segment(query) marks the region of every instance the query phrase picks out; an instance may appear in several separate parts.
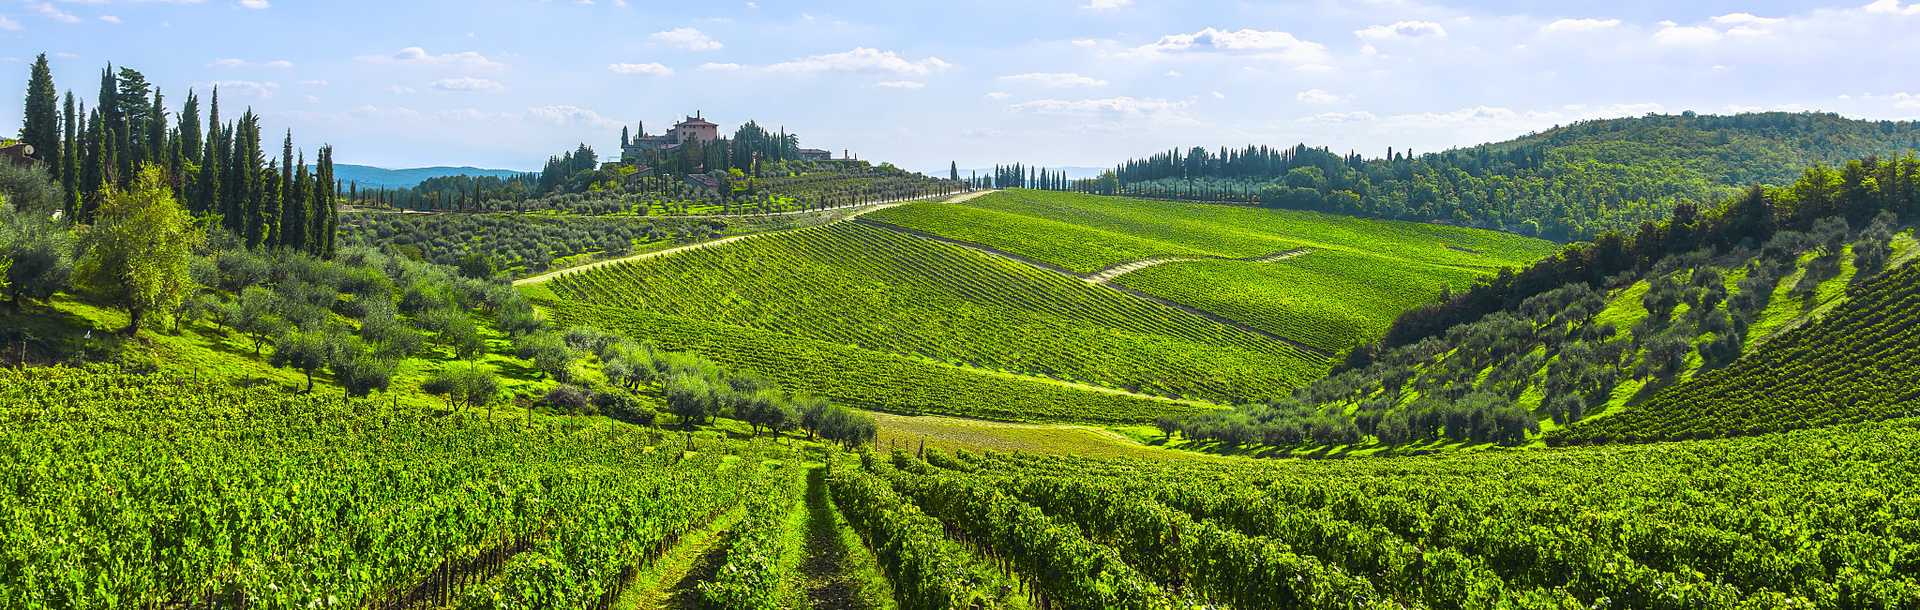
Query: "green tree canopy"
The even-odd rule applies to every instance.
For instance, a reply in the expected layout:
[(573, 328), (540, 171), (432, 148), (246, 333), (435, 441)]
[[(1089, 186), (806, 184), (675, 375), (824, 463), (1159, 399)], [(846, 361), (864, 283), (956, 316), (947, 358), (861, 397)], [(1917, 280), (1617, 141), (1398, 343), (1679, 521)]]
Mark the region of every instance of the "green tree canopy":
[(109, 192), (102, 200), (94, 225), (84, 233), (82, 254), (75, 268), (76, 284), (93, 297), (122, 308), (130, 314), (126, 334), (134, 335), (148, 312), (173, 310), (191, 293), (193, 283), (188, 269), (193, 249), (204, 236), (194, 229), (190, 215), (175, 199), (160, 169), (150, 166), (142, 169), (129, 189)]

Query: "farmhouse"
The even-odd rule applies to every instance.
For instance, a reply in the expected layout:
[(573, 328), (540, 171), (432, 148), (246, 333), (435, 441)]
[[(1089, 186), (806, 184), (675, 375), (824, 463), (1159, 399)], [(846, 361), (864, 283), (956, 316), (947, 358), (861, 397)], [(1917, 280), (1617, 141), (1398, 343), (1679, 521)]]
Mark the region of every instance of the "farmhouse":
[(642, 122), (637, 137), (630, 138), (622, 144), (622, 161), (633, 161), (641, 159), (646, 151), (666, 151), (673, 150), (689, 142), (709, 143), (718, 140), (718, 125), (705, 120), (697, 111), (695, 116), (688, 117), (677, 123), (663, 135), (648, 135)]

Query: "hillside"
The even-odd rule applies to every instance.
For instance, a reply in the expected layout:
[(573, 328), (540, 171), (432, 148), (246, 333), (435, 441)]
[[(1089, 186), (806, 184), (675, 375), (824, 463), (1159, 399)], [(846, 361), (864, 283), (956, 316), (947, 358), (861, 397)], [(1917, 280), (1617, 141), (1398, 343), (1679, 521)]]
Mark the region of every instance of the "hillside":
[(1666, 219), (1678, 204), (1708, 207), (1754, 184), (1786, 184), (1803, 168), (1818, 163), (1837, 166), (1851, 159), (1900, 156), (1920, 147), (1920, 123), (1865, 121), (1818, 113), (1766, 113), (1717, 116), (1690, 113), (1580, 122), (1507, 141), (1444, 151), (1392, 151), (1388, 158), (1370, 158), (1302, 145), (1290, 148), (1194, 149), (1123, 162), (1112, 177), (1072, 184), (1075, 189), (1175, 198), (1257, 197), (1263, 205), (1386, 218), (1442, 221), (1562, 240), (1588, 239), (1609, 231), (1631, 231), (1645, 222)]
[(346, 183), (354, 184), (363, 189), (400, 189), (411, 188), (431, 179), (458, 176), (508, 178), (526, 173), (515, 170), (486, 169), (471, 167), (434, 167), (399, 169), (390, 169), (363, 165), (335, 164), (335, 176)]
[[(1439, 448), (1537, 443), (1587, 443), (1720, 437), (1909, 416), (1912, 409), (1898, 383), (1918, 346), (1900, 333), (1914, 279), (1910, 264), (1920, 249), (1899, 227), (1899, 211), (1912, 211), (1911, 184), (1900, 180), (1861, 182), (1856, 190), (1828, 181), (1828, 172), (1814, 168), (1792, 186), (1728, 202), (1692, 223), (1656, 225), (1627, 242), (1625, 259), (1601, 246), (1579, 246), (1525, 272), (1535, 282), (1563, 281), (1555, 290), (1508, 293), (1519, 301), (1416, 341), (1364, 353), (1368, 360), (1324, 378), (1286, 400), (1194, 416), (1178, 427), (1188, 437), (1228, 449), (1256, 446), (1315, 452), (1422, 451)], [(1903, 175), (1916, 161), (1881, 161), (1860, 171)], [(1589, 284), (1605, 260), (1625, 261), (1618, 271)]]
[[(1266, 336), (996, 256), (859, 223), (843, 223), (747, 240), (665, 258), (626, 263), (557, 278), (548, 287), (557, 298), (546, 303), (561, 320), (607, 326), (595, 312), (625, 310), (634, 315), (716, 324), (964, 367), (1050, 378), (1166, 397), (1232, 401), (1244, 396), (1279, 396), (1312, 378), (1327, 366), (1327, 359)], [(754, 370), (777, 376), (785, 359), (768, 353)], [(835, 380), (826, 377), (794, 385), (811, 392), (830, 393)], [(941, 413), (975, 414), (973, 405), (948, 404)], [(1107, 420), (1113, 415), (1088, 413), (1088, 420)], [(869, 398), (885, 409), (886, 395)], [(689, 349), (668, 341), (668, 349)]]
[(985, 247), (1074, 273), (1098, 278), (1139, 293), (1224, 316), (1332, 355), (1380, 337), (1390, 321), (1404, 309), (1431, 301), (1442, 293), (1471, 286), (1475, 278), (1537, 259), (1554, 250), (1549, 242), (1506, 234), (1440, 225), (1362, 219), (1310, 212), (1116, 198), (1040, 191), (1003, 191), (959, 205), (928, 204), (898, 207), (862, 217), (871, 221)]

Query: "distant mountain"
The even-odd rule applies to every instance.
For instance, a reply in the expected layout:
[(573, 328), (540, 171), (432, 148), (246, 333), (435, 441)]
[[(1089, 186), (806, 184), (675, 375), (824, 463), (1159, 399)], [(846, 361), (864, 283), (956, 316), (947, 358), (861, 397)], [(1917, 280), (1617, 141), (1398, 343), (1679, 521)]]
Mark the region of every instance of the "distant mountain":
[(518, 170), (486, 169), (470, 167), (436, 167), (401, 169), (389, 169), (363, 165), (335, 164), (335, 176), (344, 182), (355, 183), (362, 187), (389, 188), (411, 188), (429, 179), (450, 176), (489, 176), (503, 178), (526, 173)]

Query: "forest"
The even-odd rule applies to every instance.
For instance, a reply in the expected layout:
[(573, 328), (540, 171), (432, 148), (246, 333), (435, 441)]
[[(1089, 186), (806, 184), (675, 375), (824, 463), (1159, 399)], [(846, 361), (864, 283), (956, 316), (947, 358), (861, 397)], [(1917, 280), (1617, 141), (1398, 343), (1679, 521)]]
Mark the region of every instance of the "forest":
[(1833, 166), (1872, 156), (1894, 156), (1920, 145), (1920, 125), (1910, 122), (1862, 121), (1824, 113), (1761, 113), (1720, 116), (1690, 113), (1585, 121), (1502, 142), (1424, 153), (1389, 148), (1381, 158), (1300, 145), (1177, 149), (1123, 162), (1098, 179), (1068, 180), (1041, 168), (1009, 164), (978, 180), (995, 185), (1162, 198), (1233, 202), (1385, 218), (1431, 221), (1502, 230), (1561, 241), (1590, 240), (1610, 232), (1628, 232), (1646, 223), (1665, 219), (1682, 205), (1705, 208), (1754, 184), (1782, 185), (1793, 180), (1798, 169), (1818, 163)]

